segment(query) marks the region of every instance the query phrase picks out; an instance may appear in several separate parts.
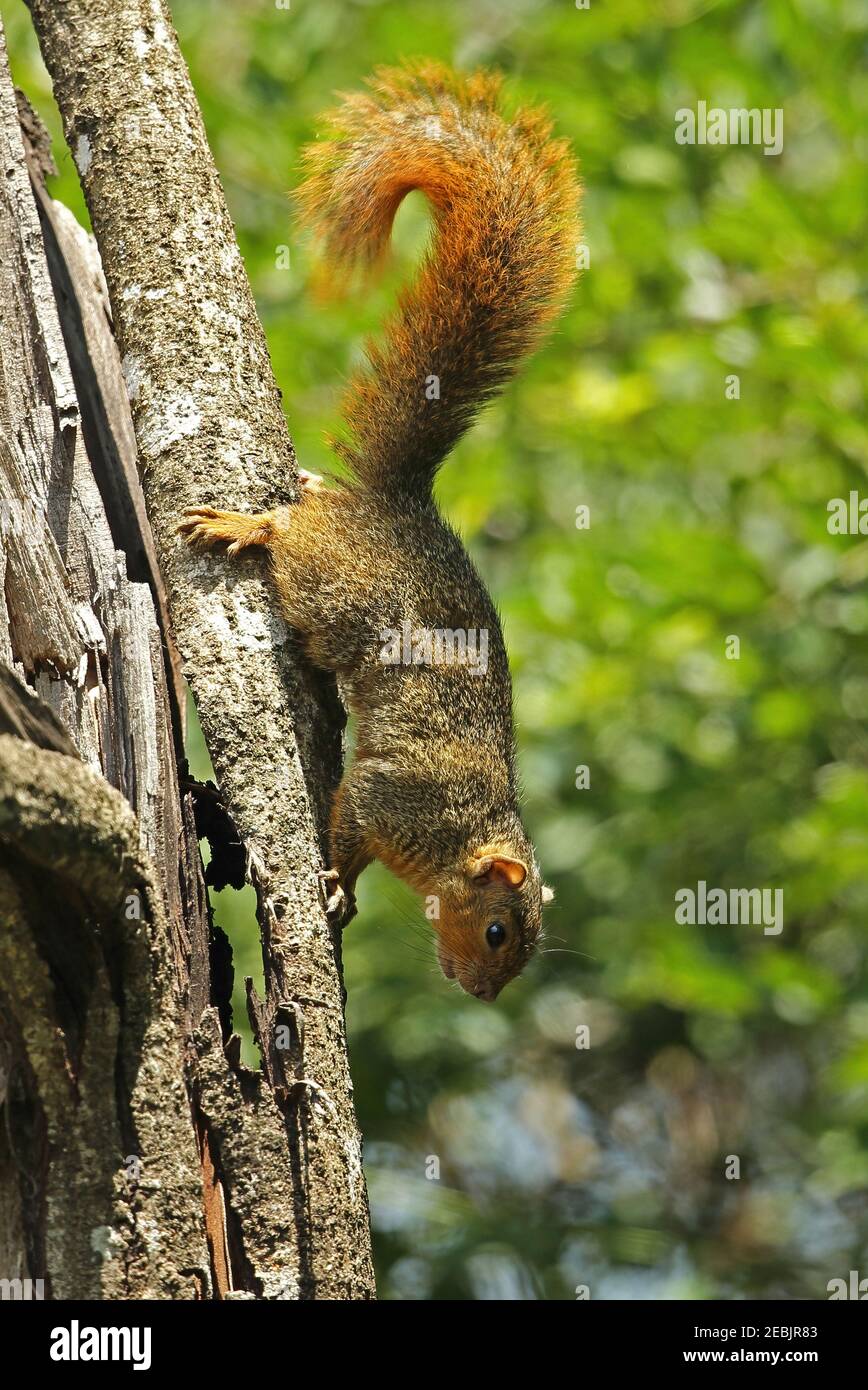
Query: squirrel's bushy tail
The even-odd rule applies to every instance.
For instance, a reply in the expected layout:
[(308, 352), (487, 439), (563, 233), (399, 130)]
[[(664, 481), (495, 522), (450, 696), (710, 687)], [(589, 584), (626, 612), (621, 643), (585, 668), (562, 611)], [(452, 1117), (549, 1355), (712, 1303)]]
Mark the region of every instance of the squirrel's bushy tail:
[(461, 77), (434, 63), (378, 72), (367, 93), (349, 96), (329, 118), (328, 136), (305, 151), (306, 179), (298, 195), (303, 215), (322, 241), (326, 256), (341, 266), (375, 262), (386, 249), (397, 207), (407, 193), (416, 188), (426, 193), (434, 215), (434, 236), (414, 284), (400, 296), (398, 312), (387, 323), (382, 342), (368, 345), (368, 362), (350, 383), (343, 409), (350, 437), (336, 442), (336, 448), (359, 478), (373, 488), (418, 494), (431, 486), (436, 469), (468, 427), (479, 407), (509, 378), (518, 360), (536, 346), (547, 323), (559, 312), (574, 277), (578, 184), (565, 142), (550, 139), (550, 123), (539, 110), (524, 110), (507, 119), (499, 106), (500, 77), (484, 73)]

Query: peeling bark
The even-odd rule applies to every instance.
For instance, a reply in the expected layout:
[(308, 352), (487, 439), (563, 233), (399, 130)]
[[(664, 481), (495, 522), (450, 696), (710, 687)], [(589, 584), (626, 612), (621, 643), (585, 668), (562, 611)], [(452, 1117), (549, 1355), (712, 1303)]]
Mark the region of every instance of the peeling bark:
[[(0, 1073), (8, 1076), (8, 1142), (0, 1140), (0, 1277), (48, 1277), (53, 1294), (80, 1297), (366, 1298), (373, 1294), (366, 1196), (347, 1060), (339, 950), (322, 913), (317, 886), (326, 807), (339, 770), (342, 717), (334, 688), (300, 667), (255, 556), (229, 571), (178, 546), (173, 530), (183, 506), (204, 501), (252, 509), (293, 500), (296, 472), (266, 349), (189, 81), (165, 8), (155, 0), (79, 0), (30, 6), (84, 188), (99, 248), (43, 189), (46, 153), (36, 120), (24, 109), (31, 191), (5, 58), (0, 50), (0, 299), (11, 308), (0, 330), (0, 560), (7, 598), (0, 608), (0, 924)], [(181, 779), (181, 663), (194, 691), (224, 801), (241, 840), (259, 903), (267, 997), (249, 1009), (263, 1052), (262, 1072), (242, 1067), (237, 1039), (229, 1036), (225, 946), (209, 927), (188, 779)]]

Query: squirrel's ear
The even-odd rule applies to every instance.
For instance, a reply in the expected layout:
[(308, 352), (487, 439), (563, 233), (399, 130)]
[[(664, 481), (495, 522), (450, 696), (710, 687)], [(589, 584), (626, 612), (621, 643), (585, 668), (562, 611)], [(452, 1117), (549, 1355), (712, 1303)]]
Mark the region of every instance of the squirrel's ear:
[(488, 881), (500, 879), (514, 887), (521, 887), (527, 876), (527, 867), (522, 861), (497, 854), (482, 854), (470, 860), (468, 872), (472, 879)]
[(555, 894), (554, 889), (544, 884), (542, 886), (541, 895), (542, 903), (547, 904), (554, 900)]

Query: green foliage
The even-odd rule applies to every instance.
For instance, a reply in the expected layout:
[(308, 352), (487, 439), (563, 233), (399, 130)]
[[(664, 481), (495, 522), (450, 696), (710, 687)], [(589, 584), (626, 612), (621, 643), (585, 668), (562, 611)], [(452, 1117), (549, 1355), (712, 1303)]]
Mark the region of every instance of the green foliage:
[[(398, 1298), (571, 1298), (580, 1283), (595, 1297), (819, 1297), (865, 1255), (868, 1176), (868, 1002), (865, 995), (868, 892), (868, 537), (828, 534), (827, 501), (867, 487), (865, 194), (868, 8), (862, 0), (592, 0), (588, 11), (554, 0), (294, 4), (289, 12), (248, 0), (179, 0), (173, 8), (265, 325), (300, 459), (314, 471), (329, 467), (323, 432), (336, 423), (337, 387), (384, 314), (423, 234), (418, 212), (401, 220), (395, 273), (352, 301), (315, 302), (309, 291), (312, 255), (294, 236), (284, 192), (295, 184), (299, 150), (335, 89), (354, 89), (374, 65), (416, 55), (503, 67), (517, 98), (545, 101), (581, 159), (589, 266), (553, 339), (461, 446), (441, 477), (442, 505), (462, 529), (500, 605), (512, 656), (527, 817), (556, 896), (545, 954), (490, 1008), (459, 994), (439, 977), (420, 908), (379, 868), (364, 875), (360, 915), (345, 936), (352, 1060), (371, 1190), (382, 1296)], [(784, 109), (784, 153), (774, 158), (755, 146), (677, 146), (673, 113), (698, 103)], [(710, 886), (783, 888), (784, 930), (775, 938), (756, 926), (676, 926), (673, 894), (702, 880)], [(47, 115), (45, 87), (19, 15), (6, 0), (18, 78)], [(80, 211), (71, 162), (62, 155), (58, 194)], [(576, 1048), (576, 1027), (590, 1025), (590, 1050)], [(740, 1157), (740, 1179), (724, 1177), (727, 1155)], [(279, 245), (291, 247), (291, 271), (277, 269)], [(590, 506), (590, 528), (575, 529), (578, 505)], [(590, 788), (575, 789), (577, 766), (590, 767)], [(729, 376), (740, 377), (739, 399), (726, 398)], [(439, 1179), (425, 1177), (428, 1156), (439, 1159)]]

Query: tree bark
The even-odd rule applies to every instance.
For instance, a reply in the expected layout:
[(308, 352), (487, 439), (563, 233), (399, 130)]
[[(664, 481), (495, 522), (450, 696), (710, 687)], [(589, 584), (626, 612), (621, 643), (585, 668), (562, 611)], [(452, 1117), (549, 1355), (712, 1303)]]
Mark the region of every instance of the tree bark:
[[(366, 1194), (346, 1051), (339, 944), (322, 913), (317, 882), (327, 807), (339, 770), (343, 719), (333, 686), (300, 667), (256, 556), (229, 567), (180, 547), (174, 529), (183, 507), (202, 502), (252, 510), (293, 500), (297, 475), (265, 344), (190, 84), (165, 7), (156, 0), (34, 0), (30, 7), (87, 200), (99, 250), (40, 183), (44, 157), (35, 123), (27, 144), (42, 226), (28, 181), (5, 59), (0, 63), (0, 297), (12, 306), (0, 338), (0, 568), (6, 575), (6, 609), (0, 603), (0, 659), (9, 668), (0, 689), (0, 919), (6, 968), (0, 976), (0, 1059), (9, 1075), (10, 1144), (0, 1150), (0, 1276), (47, 1277), (54, 1295), (84, 1297), (365, 1298), (373, 1295)], [(251, 1017), (263, 1054), (262, 1072), (245, 1070), (229, 1031), (226, 953), (209, 927), (189, 791), (180, 792), (182, 667), (194, 692), (227, 813), (257, 892), (267, 990), (262, 1003), (249, 992)], [(59, 1195), (71, 1186), (88, 1191), (74, 1218)], [(29, 1190), (23, 1164), (46, 1179)]]

